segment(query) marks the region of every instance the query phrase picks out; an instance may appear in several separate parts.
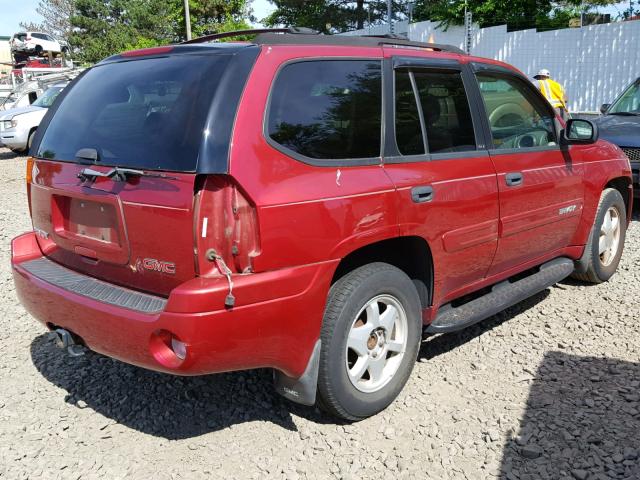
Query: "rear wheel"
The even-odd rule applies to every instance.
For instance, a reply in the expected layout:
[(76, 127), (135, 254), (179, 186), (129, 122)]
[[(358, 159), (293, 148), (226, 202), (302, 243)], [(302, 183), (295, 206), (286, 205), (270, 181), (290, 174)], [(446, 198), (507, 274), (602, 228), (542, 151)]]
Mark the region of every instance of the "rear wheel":
[(574, 277), (580, 280), (592, 283), (601, 283), (606, 281), (616, 272), (623, 250), (627, 226), (626, 221), (627, 217), (625, 204), (621, 194), (616, 189), (606, 189), (602, 194), (585, 253), (587, 257), (587, 265), (585, 273), (574, 273)]
[(346, 420), (359, 420), (378, 413), (392, 403), (407, 382), (415, 362), (421, 336), (421, 306), (417, 291), (413, 283), (405, 273), (389, 264), (373, 263), (352, 271), (333, 285), (330, 292), (324, 317), (321, 337), (322, 341), (318, 382), (318, 404), (329, 413)]
[(27, 143), (27, 147), (25, 151), (28, 153), (30, 150), (32, 145), (34, 134), (35, 136), (35, 130), (31, 132), (30, 131)]

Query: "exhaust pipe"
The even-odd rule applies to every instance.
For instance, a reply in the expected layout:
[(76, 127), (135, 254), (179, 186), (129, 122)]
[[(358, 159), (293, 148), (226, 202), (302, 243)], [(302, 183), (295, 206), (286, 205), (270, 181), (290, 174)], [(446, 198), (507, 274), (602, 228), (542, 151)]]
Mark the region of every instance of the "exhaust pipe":
[(76, 342), (70, 332), (62, 328), (58, 328), (52, 331), (57, 346), (62, 349), (66, 349), (69, 355), (73, 357), (78, 357), (84, 355), (85, 351), (84, 347)]

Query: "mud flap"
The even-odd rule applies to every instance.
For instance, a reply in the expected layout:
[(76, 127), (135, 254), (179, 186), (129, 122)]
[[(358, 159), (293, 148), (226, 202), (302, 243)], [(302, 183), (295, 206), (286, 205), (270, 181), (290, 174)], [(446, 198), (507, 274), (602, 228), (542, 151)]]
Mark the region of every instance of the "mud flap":
[(281, 372), (277, 371), (274, 372), (274, 383), (277, 392), (284, 397), (294, 402), (301, 404), (310, 406), (315, 404), (317, 388), (317, 383), (319, 366), (321, 343), (319, 338), (315, 345), (305, 370), (300, 378), (292, 378), (287, 376)]

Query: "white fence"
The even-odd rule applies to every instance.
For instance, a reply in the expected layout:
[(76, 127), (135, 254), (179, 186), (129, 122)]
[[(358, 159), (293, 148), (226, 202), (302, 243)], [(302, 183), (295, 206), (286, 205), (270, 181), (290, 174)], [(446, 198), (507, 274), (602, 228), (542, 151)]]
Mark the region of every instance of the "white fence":
[[(541, 32), (530, 30), (507, 32), (506, 25), (481, 29), (474, 25), (471, 54), (504, 61), (517, 67), (530, 78), (542, 67), (550, 70), (553, 78), (563, 84), (569, 98), (569, 110), (576, 112), (597, 112), (601, 104), (611, 102), (627, 85), (640, 76), (640, 20)], [(394, 25), (395, 33), (408, 33), (410, 40), (450, 44), (463, 48), (465, 41), (463, 27), (455, 26), (445, 30), (437, 28), (437, 23), (427, 21), (411, 24), (400, 22)], [(350, 33), (355, 34), (382, 34), (389, 30), (385, 25)]]

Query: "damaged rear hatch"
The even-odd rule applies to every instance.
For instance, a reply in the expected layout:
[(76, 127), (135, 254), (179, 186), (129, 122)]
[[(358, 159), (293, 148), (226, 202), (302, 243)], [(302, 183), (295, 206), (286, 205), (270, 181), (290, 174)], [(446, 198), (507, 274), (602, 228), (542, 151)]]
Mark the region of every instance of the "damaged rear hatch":
[(194, 245), (194, 196), (200, 174), (226, 173), (230, 137), (235, 114), (245, 81), (257, 55), (257, 47), (236, 44), (165, 47), (133, 52), (110, 58), (87, 71), (62, 93), (61, 97), (45, 118), (33, 146), (34, 158), (31, 168), (29, 190), (33, 226), (43, 253), (50, 259), (73, 270), (116, 284), (165, 296), (176, 286), (197, 275)]

